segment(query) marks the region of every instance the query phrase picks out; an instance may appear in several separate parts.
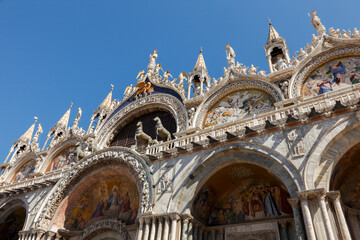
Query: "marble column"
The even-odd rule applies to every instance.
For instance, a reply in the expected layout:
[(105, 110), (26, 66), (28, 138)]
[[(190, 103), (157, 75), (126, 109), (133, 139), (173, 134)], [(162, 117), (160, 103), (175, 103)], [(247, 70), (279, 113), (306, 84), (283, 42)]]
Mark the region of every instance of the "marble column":
[(215, 230), (211, 230), (211, 240), (216, 240), (215, 236), (217, 236), (215, 234)]
[(149, 238), (149, 234), (151, 219), (150, 217), (146, 217), (145, 220), (145, 226), (143, 236), (144, 234), (143, 239), (144, 240), (148, 240)]
[(163, 239), (161, 240), (168, 240), (169, 238), (169, 216), (165, 216), (164, 219), (164, 224), (163, 235)]
[(180, 239), (185, 240), (187, 240), (188, 234), (188, 227), (189, 219), (190, 218), (186, 217), (182, 220), (182, 238)]
[(198, 226), (194, 224), (193, 227), (193, 240), (198, 240)]
[(344, 214), (342, 208), (340, 200), (340, 192), (338, 191), (332, 191), (334, 192), (329, 192), (327, 195), (332, 201), (336, 214), (340, 227), (340, 229), (343, 239), (347, 240), (351, 240), (351, 236), (346, 222)]
[(55, 237), (56, 233), (54, 232), (49, 231), (48, 233), (47, 231), (47, 237), (46, 238), (47, 240), (51, 240)]
[(360, 235), (359, 220), (357, 217), (357, 214), (349, 210), (347, 212), (347, 219), (349, 223), (351, 230), (352, 236), (353, 234), (354, 239), (360, 239)]
[(18, 232), (19, 240), (23, 240), (24, 238), (24, 233), (20, 232)]
[(223, 231), (224, 230), (220, 229), (216, 231), (216, 238), (214, 239), (219, 240), (223, 240)]
[(287, 223), (284, 219), (284, 221), (279, 221), (279, 222), (281, 233), (282, 238), (280, 239), (287, 240), (288, 240), (287, 227)]
[(301, 206), (303, 214), (305, 226), (306, 231), (308, 240), (316, 240), (316, 237), (311, 215), (308, 203), (307, 194), (305, 194), (299, 193), (299, 197), (301, 198), (300, 203), (301, 201)]
[(157, 232), (156, 240), (161, 240), (162, 236), (162, 229), (163, 231), (162, 227), (163, 229), (162, 225), (163, 227), (162, 218), (163, 217), (159, 217), (158, 219), (158, 223)]
[(156, 219), (154, 216), (152, 219), (151, 227), (150, 236), (150, 240), (155, 240), (156, 230)]
[(329, 240), (335, 240), (335, 239), (329, 216), (325, 201), (325, 197), (326, 195), (325, 191), (321, 191), (318, 195), (317, 193), (317, 199), (319, 203), (322, 214), (324, 221), (326, 232)]
[(142, 218), (139, 219), (139, 224), (137, 236), (137, 240), (142, 240), (143, 234), (143, 227), (144, 219)]
[(177, 227), (177, 223), (180, 218), (177, 214), (173, 214), (169, 217), (171, 218), (171, 227), (170, 236), (170, 240), (176, 240), (177, 230), (178, 230)]
[(202, 228), (199, 228), (199, 235), (198, 240), (203, 240), (203, 232), (204, 232)]
[(188, 232), (188, 240), (193, 240), (193, 224), (191, 220), (189, 221)]
[(297, 198), (289, 198), (288, 201), (292, 208), (294, 218), (295, 232), (295, 233), (297, 240), (305, 240), (306, 238), (304, 234), (304, 229), (303, 222), (300, 211), (299, 206), (299, 199)]

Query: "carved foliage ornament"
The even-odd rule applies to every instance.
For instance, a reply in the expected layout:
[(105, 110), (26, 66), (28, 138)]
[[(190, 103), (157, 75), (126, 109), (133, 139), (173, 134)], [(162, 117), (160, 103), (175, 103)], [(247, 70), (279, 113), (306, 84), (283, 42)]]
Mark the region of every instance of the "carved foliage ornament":
[(177, 123), (178, 131), (185, 130), (187, 121), (187, 112), (184, 106), (179, 100), (174, 97), (168, 95), (162, 94), (155, 94), (157, 95), (152, 95), (139, 99), (123, 108), (123, 109), (115, 114), (112, 118), (108, 120), (96, 136), (98, 140), (99, 145), (103, 146), (106, 140), (117, 127), (122, 118), (129, 115), (132, 111), (138, 108), (142, 107), (146, 105), (157, 105), (157, 107), (163, 107), (170, 110), (175, 119)]
[(125, 240), (131, 240), (131, 237), (128, 233), (125, 228), (124, 229), (125, 224), (115, 220), (104, 220), (95, 223), (91, 225), (84, 229), (84, 231), (79, 240), (83, 240), (90, 236), (96, 235), (97, 233), (102, 232), (108, 230), (112, 230), (121, 234), (122, 238)]
[(97, 154), (87, 158), (82, 159), (79, 163), (72, 168), (64, 178), (60, 180), (53, 190), (48, 200), (46, 205), (43, 209), (37, 222), (37, 226), (43, 229), (47, 229), (56, 211), (63, 199), (64, 199), (75, 184), (83, 179), (83, 177), (87, 175), (87, 171), (92, 171), (93, 167), (95, 167), (105, 160), (110, 160), (127, 165), (129, 167), (136, 173), (137, 177), (136, 182), (140, 187), (139, 191), (140, 205), (140, 213), (144, 213), (152, 210), (152, 193), (150, 192), (151, 180), (148, 176), (144, 165), (133, 155), (127, 152), (117, 149), (110, 148), (99, 152)]

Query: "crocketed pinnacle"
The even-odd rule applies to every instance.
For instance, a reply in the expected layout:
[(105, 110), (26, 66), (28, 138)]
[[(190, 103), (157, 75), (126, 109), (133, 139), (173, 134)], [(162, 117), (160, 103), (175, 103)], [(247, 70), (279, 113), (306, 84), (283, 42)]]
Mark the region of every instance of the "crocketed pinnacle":
[(203, 52), (202, 49), (201, 49), (197, 60), (195, 65), (194, 69), (206, 69), (206, 66), (204, 58), (202, 52)]
[(107, 96), (98, 108), (98, 110), (101, 109), (110, 109), (112, 101), (112, 95), (113, 89), (113, 85), (110, 86), (112, 86), (111, 90)]
[(56, 124), (53, 128), (53, 129), (58, 128), (66, 129), (68, 125), (70, 114), (70, 113), (72, 106), (73, 103), (71, 103), (71, 105), (64, 115), (61, 118)]
[(268, 44), (278, 39), (281, 39), (281, 37), (275, 29), (272, 24), (269, 18), (269, 31), (267, 43)]
[(35, 121), (29, 128), (17, 141), (17, 142), (21, 141), (26, 143), (30, 143), (33, 133), (35, 128), (36, 120)]

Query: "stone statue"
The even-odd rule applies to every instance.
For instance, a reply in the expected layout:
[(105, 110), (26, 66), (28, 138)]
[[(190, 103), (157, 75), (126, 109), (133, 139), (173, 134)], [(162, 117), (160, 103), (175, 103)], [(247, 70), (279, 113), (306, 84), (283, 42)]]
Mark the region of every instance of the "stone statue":
[(167, 141), (171, 140), (171, 136), (170, 132), (166, 129), (165, 128), (162, 123), (160, 118), (159, 117), (155, 117), (153, 120), (156, 122), (155, 129), (156, 127), (156, 132), (157, 136), (160, 136), (163, 141)]
[(147, 68), (148, 72), (152, 72), (150, 73), (154, 72), (156, 65), (156, 60), (158, 56), (157, 52), (158, 54), (157, 50), (153, 50), (153, 54), (150, 54), (150, 58), (149, 63)]
[(316, 12), (315, 10), (311, 12), (312, 16), (311, 21), (313, 25), (319, 36), (325, 35), (326, 34), (326, 30), (324, 25), (321, 22), (320, 18), (315, 14), (317, 14), (317, 10)]
[(259, 67), (255, 68), (257, 67), (254, 67), (251, 63), (251, 66), (249, 70), (249, 74), (252, 75), (256, 75), (256, 73)]
[(279, 70), (283, 70), (283, 69), (287, 68), (287, 64), (283, 58), (281, 57), (279, 57), (275, 65), (275, 69), (279, 71)]
[(348, 32), (345, 30), (343, 30), (343, 33), (341, 35), (342, 38), (346, 39), (350, 39), (351, 37), (351, 32), (349, 29)]
[(259, 71), (258, 74), (260, 76), (266, 76), (266, 71), (262, 70), (263, 71)]
[(296, 55), (298, 59), (302, 59), (307, 56), (307, 53), (302, 49), (304, 48), (300, 48), (300, 52), (298, 51), (295, 52), (295, 56)]
[(191, 123), (196, 111), (195, 107), (191, 107), (188, 111), (189, 123), (190, 126), (191, 124)]
[(213, 78), (212, 87), (216, 86), (218, 84), (218, 80), (215, 79), (217, 78)]
[(314, 46), (309, 44), (308, 42), (306, 46), (306, 50), (309, 54), (314, 50)]
[(144, 132), (143, 131), (143, 126), (141, 121), (140, 121), (136, 124), (137, 128), (135, 134), (136, 147), (138, 147), (138, 141), (140, 141), (147, 145), (149, 145), (151, 142), (152, 138)]
[(184, 79), (187, 80), (186, 76), (188, 75), (184, 72), (182, 74), (181, 72), (179, 76), (178, 79), (179, 77), (179, 82), (176, 86), (179, 91), (183, 94), (185, 94), (184, 85)]
[(332, 26), (330, 29), (329, 27), (329, 36), (338, 38), (340, 33), (340, 30), (338, 29), (335, 30)]
[(294, 66), (296, 66), (299, 62), (298, 58), (297, 58), (293, 56), (291, 60), (291, 64)]
[(160, 82), (167, 85), (168, 83), (169, 85), (169, 75), (172, 79), (173, 78), (169, 71), (170, 70), (166, 70), (166, 72), (164, 72), (163, 76), (163, 80)]
[(75, 146), (74, 152), (73, 153), (76, 160), (74, 161), (78, 161), (85, 157), (85, 155), (82, 149), (82, 144), (79, 142), (77, 142)]
[(313, 47), (316, 47), (319, 42), (320, 38), (319, 36), (315, 36), (315, 34), (312, 34), (312, 39), (311, 43)]
[(41, 123), (38, 123), (38, 128), (34, 136), (33, 141), (35, 143), (37, 143), (38, 139), (41, 133), (42, 135), (43, 131)]
[(137, 80), (137, 82), (138, 84), (145, 81), (145, 71), (143, 70), (139, 72), (136, 78)]
[(130, 97), (133, 92), (134, 88), (132, 85), (132, 84), (126, 88), (124, 92), (124, 98), (126, 98)]
[(245, 67), (241, 67), (239, 71), (240, 74), (245, 75), (247, 74), (247, 69), (248, 71), (249, 67), (247, 67), (243, 66)]
[(283, 81), (285, 82), (280, 83), (280, 87), (284, 95), (285, 99), (288, 99), (288, 81)]
[(161, 64), (162, 63), (158, 63), (155, 68), (155, 70), (152, 76), (154, 77), (154, 81), (157, 83), (160, 83), (161, 76), (159, 74), (160, 68), (162, 71)]
[(232, 47), (228, 44), (227, 43), (226, 48), (227, 61), (229, 68), (229, 69), (233, 69), (235, 66), (235, 56), (236, 56), (234, 51)]
[(355, 29), (354, 27), (353, 32), (351, 36), (353, 38), (360, 38), (360, 31), (358, 31), (356, 27)]
[(82, 115), (82, 110), (80, 106), (78, 109), (78, 113), (74, 121), (73, 122), (73, 128), (77, 127)]

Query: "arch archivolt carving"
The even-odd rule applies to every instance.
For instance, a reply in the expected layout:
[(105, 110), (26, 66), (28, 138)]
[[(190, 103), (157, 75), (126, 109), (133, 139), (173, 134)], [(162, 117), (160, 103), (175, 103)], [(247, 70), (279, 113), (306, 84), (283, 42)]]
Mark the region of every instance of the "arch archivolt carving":
[(51, 149), (41, 164), (39, 170), (37, 170), (41, 173), (45, 173), (46, 170), (49, 165), (54, 158), (55, 157), (63, 151), (70, 147), (74, 147), (77, 142), (81, 142), (81, 140), (77, 138), (72, 138), (65, 141), (63, 141), (52, 148)]
[(174, 189), (174, 193), (168, 209), (169, 213), (170, 211), (190, 214), (191, 205), (198, 192), (205, 182), (218, 171), (224, 167), (238, 163), (246, 163), (256, 165), (261, 167), (267, 169), (279, 178), (286, 187), (292, 197), (297, 197), (296, 191), (297, 192), (305, 189), (300, 173), (294, 165), (287, 159), (279, 153), (262, 145), (248, 142), (237, 142), (212, 149), (193, 161), (193, 164), (189, 166), (190, 167), (184, 171), (190, 173), (183, 175), (182, 179), (178, 180), (179, 184)]
[(79, 240), (83, 240), (99, 234), (103, 232), (108, 231), (110, 230), (120, 234), (122, 236), (123, 240), (131, 240), (131, 237), (125, 228), (124, 229), (125, 224), (115, 220), (104, 220), (93, 223), (84, 229), (83, 233), (79, 239)]
[(149, 109), (154, 108), (161, 108), (168, 111), (172, 114), (176, 121), (177, 125), (177, 132), (180, 131), (185, 130), (188, 120), (187, 111), (184, 105), (176, 98), (170, 95), (166, 94), (154, 94), (139, 99), (129, 104), (112, 116), (107, 121), (96, 135), (96, 140), (100, 147), (105, 147), (107, 143), (111, 140), (113, 134), (117, 129), (120, 126), (130, 117), (137, 114), (139, 110)]
[(332, 171), (335, 166), (341, 158), (347, 151), (360, 142), (360, 115), (355, 113), (340, 122), (327, 132), (311, 153), (308, 159), (309, 159), (305, 167), (304, 174), (304, 178), (306, 189), (323, 188), (329, 190)]
[(153, 193), (151, 187), (153, 185), (153, 181), (145, 161), (132, 151), (121, 147), (111, 147), (100, 151), (95, 154), (90, 155), (84, 158), (71, 168), (65, 177), (58, 181), (58, 182), (49, 194), (35, 220), (37, 227), (46, 230), (50, 228), (52, 220), (54, 220), (55, 215), (62, 201), (73, 191), (77, 184), (86, 179), (89, 174), (99, 169), (99, 167), (105, 166), (110, 166), (118, 164), (123, 164), (133, 171), (132, 175), (138, 187), (140, 203), (139, 213), (144, 213), (152, 210), (153, 198)]
[(336, 49), (329, 51), (323, 52), (320, 54), (309, 59), (309, 61), (303, 67), (297, 68), (297, 71), (293, 75), (290, 81), (289, 88), (289, 98), (293, 98), (301, 96), (301, 92), (302, 86), (305, 82), (311, 73), (329, 61), (337, 59), (342, 57), (359, 56), (360, 54), (360, 46), (353, 46), (351, 47), (344, 47)]
[(202, 124), (205, 119), (207, 113), (211, 108), (213, 106), (220, 100), (224, 97), (236, 91), (242, 90), (253, 89), (257, 89), (263, 91), (268, 94), (274, 98), (276, 102), (283, 101), (283, 95), (280, 89), (276, 86), (268, 82), (261, 80), (252, 80), (243, 80), (232, 83), (227, 86), (222, 88), (206, 99), (198, 108), (199, 109), (196, 113), (195, 117), (196, 121), (194, 121), (194, 126), (202, 126)]
[(37, 154), (33, 152), (30, 152), (18, 160), (19, 161), (14, 162), (9, 170), (9, 171), (4, 178), (5, 181), (10, 182), (14, 176), (19, 170), (19, 169), (27, 163), (38, 158)]

